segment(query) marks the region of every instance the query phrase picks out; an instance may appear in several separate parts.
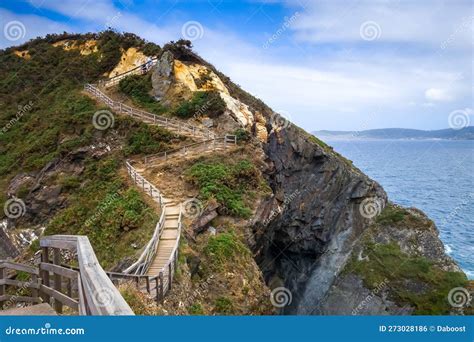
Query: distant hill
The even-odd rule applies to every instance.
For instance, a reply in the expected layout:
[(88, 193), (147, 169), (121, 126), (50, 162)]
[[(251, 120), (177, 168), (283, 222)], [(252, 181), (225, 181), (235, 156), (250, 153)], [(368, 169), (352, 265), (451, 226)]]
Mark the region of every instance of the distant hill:
[(474, 126), (470, 126), (459, 130), (450, 129), (434, 130), (429, 131), (412, 129), (393, 128), (356, 131), (336, 131), (322, 130), (311, 132), (316, 136), (321, 138), (342, 140), (361, 139), (394, 139), (411, 140), (432, 139), (455, 140), (474, 140)]

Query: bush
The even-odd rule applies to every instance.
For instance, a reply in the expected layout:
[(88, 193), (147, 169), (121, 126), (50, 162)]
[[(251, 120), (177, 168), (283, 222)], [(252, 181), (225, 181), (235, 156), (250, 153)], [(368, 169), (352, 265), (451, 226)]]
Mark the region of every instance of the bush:
[(249, 251), (238, 238), (232, 230), (231, 232), (218, 234), (217, 236), (211, 236), (206, 247), (204, 251), (207, 256), (217, 265), (221, 265), (228, 261), (232, 260), (234, 256), (244, 255)]
[(249, 217), (251, 214), (251, 209), (244, 203), (244, 194), (250, 194), (251, 190), (258, 187), (259, 174), (255, 166), (249, 160), (242, 160), (229, 164), (225, 164), (221, 162), (199, 162), (195, 164), (185, 173), (188, 180), (189, 181), (199, 187), (201, 197), (206, 200), (213, 198), (230, 214), (240, 217)]
[(198, 91), (193, 94), (193, 98), (188, 101), (184, 101), (174, 112), (175, 115), (181, 118), (186, 119), (193, 117), (199, 117), (205, 115), (214, 118), (219, 116), (223, 114), (226, 108), (226, 104), (225, 103), (220, 96), (218, 92), (212, 91)]
[(230, 298), (224, 297), (220, 297), (216, 299), (215, 304), (215, 309), (217, 313), (224, 314), (232, 314), (234, 307), (233, 303)]
[(245, 142), (249, 141), (251, 137), (250, 133), (246, 130), (242, 128), (238, 128), (240, 129), (235, 130), (233, 134), (236, 136), (237, 140), (238, 143)]
[(153, 98), (149, 93), (152, 89), (151, 76), (132, 75), (126, 77), (119, 82), (119, 90), (123, 93), (131, 97), (131, 98), (136, 105), (140, 106), (153, 113), (157, 114), (161, 114), (167, 111), (166, 107), (165, 107)]

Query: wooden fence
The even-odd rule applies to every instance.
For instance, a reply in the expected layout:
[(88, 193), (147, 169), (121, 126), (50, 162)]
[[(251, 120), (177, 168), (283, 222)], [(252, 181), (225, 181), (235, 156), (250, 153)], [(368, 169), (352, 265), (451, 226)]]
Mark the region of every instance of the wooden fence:
[(225, 149), (229, 147), (237, 144), (237, 137), (234, 135), (226, 135), (223, 137), (215, 138), (187, 145), (180, 148), (159, 153), (145, 156), (144, 158), (144, 162), (146, 166), (150, 166), (152, 164), (162, 162), (174, 157), (179, 157), (186, 156), (193, 153), (199, 153), (203, 152), (218, 149), (216, 148), (221, 147)]
[(109, 87), (113, 86), (117, 84), (124, 78), (128, 76), (137, 74), (140, 75), (145, 74), (149, 71), (150, 71), (153, 66), (157, 64), (158, 59), (157, 58), (153, 58), (152, 60), (136, 67), (129, 70), (125, 72), (110, 78), (99, 82), (99, 85), (105, 87)]
[(202, 138), (209, 139), (215, 138), (215, 134), (208, 129), (183, 122), (182, 121), (157, 115), (141, 110), (135, 108), (114, 100), (109, 97), (99, 90), (99, 88), (91, 84), (86, 84), (84, 87), (85, 90), (114, 110), (121, 114), (127, 115), (138, 119), (146, 123), (159, 126), (180, 133)]

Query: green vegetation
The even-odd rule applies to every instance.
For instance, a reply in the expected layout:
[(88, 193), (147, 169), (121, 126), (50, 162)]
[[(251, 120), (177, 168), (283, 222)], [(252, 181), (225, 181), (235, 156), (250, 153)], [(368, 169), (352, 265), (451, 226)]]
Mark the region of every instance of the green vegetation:
[(152, 89), (151, 74), (145, 76), (137, 75), (132, 75), (127, 77), (123, 79), (119, 82), (119, 90), (126, 95), (130, 96), (135, 105), (139, 106), (152, 113), (157, 114), (162, 114), (166, 112), (167, 108), (157, 101), (149, 94)]
[(194, 315), (204, 315), (204, 310), (201, 304), (202, 303), (196, 303), (192, 305), (188, 308), (188, 310), (189, 314)]
[(260, 183), (260, 176), (256, 166), (246, 159), (238, 161), (228, 159), (224, 162), (219, 160), (215, 161), (202, 162), (198, 162), (191, 167), (185, 174), (188, 181), (199, 187), (200, 191), (200, 196), (205, 200), (215, 199), (223, 208), (227, 213), (236, 216), (245, 218), (251, 216), (251, 208), (246, 204), (245, 197), (252, 195), (252, 191), (258, 188)]
[(141, 194), (133, 188), (128, 188), (126, 184), (117, 173), (121, 165), (119, 156), (111, 156), (98, 162), (91, 160), (87, 161), (86, 169), (81, 177), (82, 187), (71, 195), (70, 204), (67, 208), (59, 212), (51, 221), (47, 227), (45, 234), (49, 235), (58, 234), (76, 234), (88, 236), (101, 263), (104, 268), (113, 267), (117, 261), (124, 257), (136, 254), (132, 244), (142, 245), (152, 234), (158, 216), (143, 200)]
[(183, 137), (179, 137), (169, 131), (157, 126), (152, 126), (128, 117), (122, 124), (120, 127), (126, 138), (126, 145), (124, 148), (125, 155), (148, 154), (157, 153), (171, 148), (172, 141), (178, 139), (184, 139)]
[(244, 143), (250, 140), (251, 138), (251, 134), (246, 130), (242, 128), (240, 128), (236, 130), (232, 133), (236, 136), (238, 144)]
[[(346, 267), (346, 269), (362, 276), (366, 288), (373, 289), (383, 284), (389, 288), (394, 300), (401, 305), (409, 304), (415, 307), (415, 314), (425, 315), (448, 314), (451, 308), (447, 300), (448, 293), (453, 287), (465, 286), (467, 279), (463, 273), (445, 271), (424, 257), (413, 256), (403, 253), (397, 243), (393, 242), (388, 244), (375, 244), (371, 242), (366, 245), (364, 253), (369, 259), (360, 261), (354, 257)], [(408, 289), (407, 284), (418, 287), (418, 290)]]
[(396, 205), (389, 203), (384, 209), (380, 215), (376, 219), (377, 224), (384, 226), (387, 225), (397, 225), (402, 227), (406, 227), (427, 228), (432, 227), (433, 223), (427, 219), (415, 216), (406, 209)]
[(220, 314), (232, 314), (234, 310), (234, 306), (232, 300), (227, 297), (222, 296), (222, 297), (217, 298), (215, 301), (215, 311)]
[(225, 102), (223, 101), (218, 92), (214, 91), (199, 91), (193, 93), (193, 96), (191, 100), (182, 102), (180, 106), (174, 111), (174, 114), (179, 117), (185, 119), (193, 117), (193, 116), (198, 117), (203, 115), (207, 115), (210, 117), (217, 117), (224, 113), (226, 106)]
[[(76, 171), (64, 170), (42, 176), (41, 185), (60, 187), (64, 205), (51, 208), (51, 215), (40, 223), (46, 225), (46, 234), (87, 234), (103, 267), (112, 268), (119, 260), (136, 256), (137, 251), (132, 245), (142, 246), (150, 237), (158, 218), (154, 211), (147, 206), (142, 195), (129, 185), (120, 171), (124, 164), (125, 157), (133, 154), (158, 152), (165, 148), (174, 136), (168, 132), (150, 127), (129, 118), (123, 119), (116, 115), (114, 128), (99, 132), (92, 124), (92, 117), (97, 110), (109, 108), (97, 106), (95, 101), (82, 93), (84, 82), (95, 82), (112, 69), (120, 60), (122, 50), (133, 46), (150, 51), (159, 52), (159, 46), (146, 42), (134, 35), (106, 31), (100, 34), (78, 35), (49, 35), (44, 39), (35, 39), (19, 47), (0, 50), (0, 205), (3, 206), (10, 180), (20, 173), (36, 174), (49, 163), (61, 161), (67, 164), (71, 156), (79, 156), (75, 160)], [(97, 39), (98, 51), (87, 55), (81, 55), (78, 49), (65, 50), (51, 44), (64, 39), (75, 40), (78, 45), (90, 39)], [(33, 184), (23, 184), (17, 192), (28, 205), (35, 195), (30, 193)], [(101, 156), (95, 155), (92, 148), (105, 143), (113, 150)], [(40, 222), (31, 222), (25, 217), (17, 222), (18, 227), (30, 227)], [(13, 50), (27, 50), (31, 56), (28, 60), (14, 55)], [(30, 253), (38, 249), (38, 243), (34, 242), (30, 247)]]
[(207, 245), (204, 250), (205, 253), (209, 258), (216, 265), (223, 265), (225, 262), (230, 261), (235, 257), (245, 255), (249, 252), (247, 248), (238, 238), (233, 231), (223, 233), (210, 237)]

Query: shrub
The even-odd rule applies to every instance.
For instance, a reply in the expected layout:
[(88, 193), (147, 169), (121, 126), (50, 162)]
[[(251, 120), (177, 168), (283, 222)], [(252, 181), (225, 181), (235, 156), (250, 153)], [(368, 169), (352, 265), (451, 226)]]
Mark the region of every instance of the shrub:
[(220, 297), (215, 300), (215, 309), (217, 313), (224, 314), (232, 314), (234, 307), (233, 303), (230, 298), (224, 297)]
[(193, 117), (198, 117), (204, 115), (214, 118), (219, 116), (225, 112), (226, 106), (225, 102), (223, 101), (218, 92), (212, 91), (199, 91), (194, 93), (192, 99), (188, 101), (184, 101), (174, 112), (175, 115), (181, 118), (185, 119)]
[(223, 233), (210, 237), (207, 245), (204, 251), (207, 256), (217, 265), (222, 265), (227, 261), (232, 260), (234, 256), (244, 255), (248, 252), (247, 248), (243, 244), (238, 238), (232, 230), (231, 232)]
[(142, 107), (151, 112), (156, 114), (160, 114), (165, 113), (167, 109), (161, 104), (152, 97), (149, 93), (152, 89), (151, 76), (132, 75), (126, 77), (119, 82), (119, 90), (123, 93), (131, 97), (131, 98), (135, 104)]
[(244, 193), (250, 194), (252, 190), (259, 186), (259, 175), (255, 166), (249, 160), (241, 160), (237, 162), (228, 164), (220, 162), (199, 162), (193, 165), (190, 169), (186, 171), (186, 176), (189, 181), (199, 187), (200, 191), (200, 195), (203, 199), (208, 200), (212, 198), (216, 200), (229, 214), (241, 217), (249, 217), (251, 214), (251, 209), (244, 203)]

